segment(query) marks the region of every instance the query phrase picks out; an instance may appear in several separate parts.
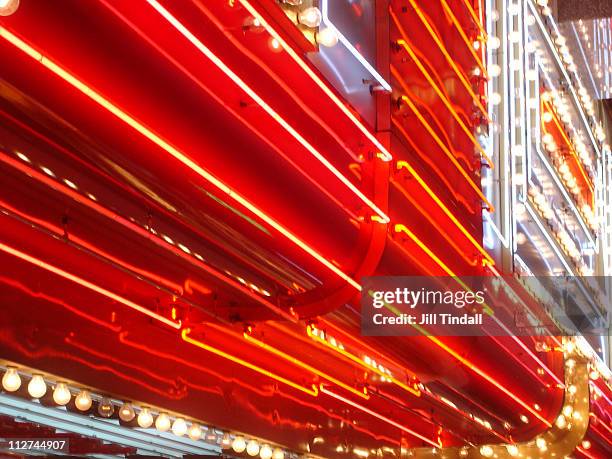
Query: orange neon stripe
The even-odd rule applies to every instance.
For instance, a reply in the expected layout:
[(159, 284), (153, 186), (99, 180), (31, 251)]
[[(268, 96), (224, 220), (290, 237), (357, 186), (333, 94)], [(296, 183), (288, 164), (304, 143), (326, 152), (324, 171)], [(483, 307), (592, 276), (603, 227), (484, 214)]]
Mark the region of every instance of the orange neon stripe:
[(402, 224), (396, 224), (394, 227), (395, 232), (401, 232), (409, 236), (412, 241), (414, 242), (451, 277), (457, 277), (455, 273), (434, 253), (430, 250), (428, 246), (423, 243), (409, 228)]
[(476, 13), (473, 7), (470, 3), (470, 0), (463, 0), (463, 2), (468, 10), (470, 15), (472, 18), (475, 24), (480, 31), (485, 41), (488, 35), (486, 31), (483, 27), (482, 23), (480, 19)]
[(465, 31), (450, 7), (449, 6), (446, 0), (441, 0), (442, 5), (447, 14), (458, 31), (462, 39), (473, 56), (478, 66), (482, 70), (484, 78), (488, 78), (488, 74), (486, 69), (481, 58), (474, 49), (473, 44), (467, 36)]
[(382, 154), (384, 161), (389, 161), (393, 159), (392, 155), (382, 144), (364, 125), (359, 119), (347, 106), (323, 81), (319, 76), (265, 19), (251, 4), (248, 0), (238, 0), (242, 4), (253, 17), (257, 19), (270, 34), (274, 38), (278, 41), (281, 46), (289, 55), (304, 71), (323, 91), (329, 98), (355, 125)]
[(28, 45), (3, 27), (0, 27), (0, 36), (37, 61), (68, 83), (80, 91), (145, 137), (195, 172), (211, 184), (257, 216), (300, 248), (359, 291), (361, 290), (360, 284), (353, 279), (275, 220), (207, 171), (198, 164), (116, 106), (65, 70)]
[(331, 345), (327, 340), (320, 338), (312, 333), (312, 326), (308, 325), (307, 328), (307, 335), (313, 340), (338, 353), (352, 361), (358, 364), (362, 367), (379, 375), (379, 376), (383, 376), (394, 384), (419, 398), (421, 395), (421, 391), (414, 387), (408, 385), (394, 377), (387, 374), (381, 371), (372, 365), (367, 365), (362, 359), (347, 351)]
[(437, 448), (441, 445), (424, 436), (382, 415), (364, 406), (354, 402), (325, 388), (323, 385), (320, 385), (320, 391), (332, 397), (364, 412), (413, 436)]
[(552, 427), (552, 424), (543, 417), (532, 407), (480, 368), (435, 337), (430, 335), (425, 336), (443, 349), (468, 368), (480, 376), (495, 387), (496, 387), (529, 412), (535, 417), (548, 427)]
[(367, 389), (364, 387), (363, 391), (358, 390), (328, 374), (323, 372), (312, 366), (280, 350), (257, 339), (245, 332), (243, 335), (246, 340), (275, 355), (326, 380), (366, 400), (371, 397), (367, 394)]
[(407, 169), (409, 172), (427, 193), (436, 203), (449, 218), (477, 249), (484, 257), (490, 265), (494, 265), (495, 263), (491, 256), (461, 223), (419, 175), (413, 167), (406, 161), (398, 161), (396, 166), (399, 171), (403, 168)]
[(438, 145), (455, 166), (460, 173), (466, 180), (476, 193), (487, 206), (489, 212), (492, 213), (496, 210), (483, 193), (479, 186), (475, 183), (466, 171), (461, 167), (456, 158), (440, 138), (415, 105), (410, 99), (410, 98), (404, 95), (401, 98), (408, 106)]
[[(488, 115), (488, 112), (481, 102), (479, 97), (474, 92), (471, 85), (463, 71), (457, 65), (446, 49), (440, 38), (427, 19), (422, 11), (413, 0), (409, 0), (417, 15), (428, 31), (430, 35), (444, 56), (446, 60), (460, 80), (487, 121), (491, 121)], [(424, 74), (429, 81), (431, 77), (426, 72), (417, 56), (413, 52), (411, 48), (410, 41), (407, 36), (397, 17), (391, 9), (390, 13), (403, 39), (397, 42), (406, 49), (419, 68)], [(468, 131), (474, 142), (492, 167), (492, 163), (486, 155), (470, 131)], [(433, 87), (437, 92), (439, 88)], [(432, 80), (430, 83), (433, 86)]]
[[(396, 43), (404, 48), (420, 70), (444, 102), (450, 104), (450, 102), (444, 101), (444, 97), (440, 95), (441, 90), (439, 88), (433, 81), (430, 74), (427, 71), (422, 64), (421, 60), (417, 57), (408, 41), (404, 31), (401, 28), (401, 33), (404, 38), (398, 39)], [(458, 74), (460, 80), (472, 98), (473, 101), (487, 120), (490, 121), (487, 113), (477, 94), (473, 90), (470, 83), (461, 76), (461, 74)], [(398, 27), (402, 27), (399, 24)]]
[[(484, 151), (480, 145), (480, 144), (468, 127), (464, 124), (461, 118), (453, 106), (445, 92), (442, 91), (415, 55), (410, 51), (409, 53), (440, 99), (472, 143), (482, 155), (491, 169), (495, 168), (492, 161)], [(406, 94), (413, 94), (408, 87), (396, 67), (391, 66), (391, 72), (398, 82)], [(469, 157), (465, 159), (469, 162)]]
[(245, 367), (258, 373), (285, 384), (293, 388), (308, 394), (314, 397), (318, 396), (318, 389), (316, 385), (313, 385), (312, 388), (305, 387), (288, 379), (278, 375), (258, 366), (202, 342), (194, 339), (189, 336), (191, 329), (186, 328), (181, 331), (181, 338), (186, 342), (240, 365)]
[[(578, 165), (582, 175), (587, 185), (591, 191), (591, 193), (594, 193), (594, 189), (590, 178), (586, 172), (583, 165), (582, 161), (575, 150), (572, 143), (564, 129), (561, 125), (556, 112), (547, 101), (543, 103), (548, 107), (549, 112), (553, 115), (553, 119), (558, 130), (562, 136), (575, 160)], [(544, 123), (542, 123), (542, 128), (547, 131), (544, 127)]]
[(389, 221), (389, 217), (380, 209), (367, 197), (324, 156), (266, 102), (216, 55), (209, 49), (188, 29), (175, 17), (156, 0), (146, 0), (155, 10), (197, 49), (216, 66), (251, 98), (273, 119), (294, 138), (313, 156), (322, 164), (348, 188), (352, 192), (386, 223)]
[(435, 172), (440, 182), (442, 182), (455, 199), (460, 203), (472, 214), (478, 213), (480, 212), (474, 212), (471, 207), (472, 205), (465, 197), (463, 193), (459, 193), (455, 190), (448, 177), (447, 173), (443, 172), (438, 163), (434, 162), (414, 141), (408, 133), (400, 121), (395, 116), (391, 116), (391, 120), (394, 125), (406, 140), (412, 149), (419, 155), (421, 160)]
[(82, 286), (99, 294), (131, 308), (163, 323), (173, 328), (179, 329), (182, 323), (173, 321), (146, 308), (108, 290), (95, 284), (34, 257), (11, 247), (0, 242), (0, 250), (13, 256), (59, 276)]
[(225, 283), (278, 314), (282, 317), (294, 322), (298, 321), (297, 316), (291, 315), (239, 283), (208, 265), (200, 261), (142, 227), (111, 211), (94, 201), (82, 195), (68, 187), (33, 169), (7, 156), (0, 154), (0, 162), (7, 164), (56, 191), (61, 193), (77, 202), (135, 233), (162, 248), (171, 252), (179, 258), (203, 270), (208, 274)]
[[(445, 231), (439, 231), (439, 233), (461, 258), (464, 262), (471, 266), (475, 267), (480, 265), (478, 255), (471, 256), (466, 250), (459, 246), (457, 239), (451, 234)], [(437, 228), (437, 223), (435, 219), (431, 217), (431, 215), (418, 197), (414, 196), (409, 192), (400, 184), (392, 178), (391, 182), (400, 193), (429, 221)]]

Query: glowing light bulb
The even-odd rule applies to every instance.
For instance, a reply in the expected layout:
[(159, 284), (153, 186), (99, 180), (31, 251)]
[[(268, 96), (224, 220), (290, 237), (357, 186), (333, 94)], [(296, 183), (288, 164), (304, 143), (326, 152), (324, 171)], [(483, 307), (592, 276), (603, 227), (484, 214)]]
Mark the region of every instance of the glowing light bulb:
[(568, 393), (572, 395), (576, 394), (577, 390), (576, 386), (572, 385), (570, 385), (567, 389)]
[(284, 452), (283, 450), (279, 448), (275, 448), (272, 455), (272, 459), (284, 459)]
[(65, 383), (61, 382), (56, 384), (53, 394), (53, 399), (58, 405), (63, 406), (69, 403), (71, 399), (71, 395), (70, 391)]
[(273, 454), (272, 448), (268, 445), (263, 445), (260, 450), (259, 453), (261, 459), (271, 459)]
[(34, 375), (28, 384), (28, 391), (29, 395), (33, 398), (39, 398), (45, 395), (47, 388), (46, 384), (42, 376), (38, 374)]
[(142, 428), (149, 428), (153, 423), (153, 417), (148, 408), (143, 408), (139, 413), (137, 419), (138, 425)]
[(506, 447), (507, 451), (510, 456), (514, 457), (518, 456), (519, 452), (519, 450), (517, 446), (515, 445), (507, 445)]
[(331, 47), (335, 46), (338, 42), (339, 37), (335, 29), (331, 27), (327, 27), (318, 31), (315, 37), (317, 42), (321, 45), (327, 47)]
[(555, 424), (559, 429), (563, 429), (566, 427), (567, 423), (565, 416), (562, 414), (560, 414), (557, 418), (555, 422)]
[(136, 416), (135, 411), (133, 407), (130, 403), (125, 403), (120, 407), (119, 414), (119, 418), (125, 422), (129, 422), (133, 420)]
[(540, 437), (538, 437), (535, 442), (538, 449), (542, 450), (542, 451), (547, 449), (547, 445), (546, 440)]
[(175, 435), (180, 436), (186, 435), (188, 427), (184, 419), (180, 418), (177, 418), (172, 424), (172, 431)]
[(591, 442), (589, 440), (586, 440), (582, 441), (582, 447), (586, 450), (590, 449), (591, 447)]
[(489, 36), (488, 45), (490, 49), (495, 50), (499, 48), (501, 44), (501, 40), (498, 37), (494, 36)]
[(492, 447), (487, 445), (485, 445), (480, 448), (480, 454), (484, 457), (492, 457), (494, 452)]
[(500, 104), (502, 99), (500, 94), (498, 93), (492, 93), (489, 98), (489, 102), (493, 105), (495, 106)]
[(4, 389), (8, 392), (15, 392), (20, 388), (21, 384), (21, 379), (15, 367), (8, 367), (2, 379), (2, 385)]
[(161, 432), (165, 432), (169, 430), (171, 426), (171, 422), (169, 417), (166, 413), (162, 413), (157, 416), (157, 417), (155, 421), (155, 426), (157, 430)]
[(78, 410), (82, 411), (86, 411), (90, 409), (93, 401), (89, 392), (83, 389), (75, 398), (75, 405)]
[(322, 18), (320, 10), (316, 7), (308, 7), (300, 12), (298, 15), (298, 21), (299, 23), (311, 28), (315, 28), (319, 26)]
[(282, 51), (282, 47), (280, 43), (276, 38), (272, 37), (268, 40), (268, 46), (270, 50), (276, 53), (280, 52)]
[(202, 430), (200, 426), (196, 423), (192, 423), (187, 432), (188, 435), (190, 439), (195, 441), (199, 440), (202, 436)]
[(231, 445), (233, 450), (237, 453), (241, 453), (245, 451), (246, 447), (246, 442), (244, 438), (240, 436), (236, 436), (238, 437), (235, 437)]
[(542, 120), (546, 123), (548, 123), (552, 121), (553, 117), (552, 113), (550, 112), (544, 112), (542, 116)]
[(111, 400), (107, 398), (103, 398), (98, 404), (98, 408), (97, 410), (99, 415), (103, 417), (108, 418), (112, 416), (115, 410), (115, 408)]
[(0, 16), (7, 16), (11, 15), (16, 12), (19, 6), (20, 2), (20, 0), (0, 0)]
[(498, 77), (501, 73), (501, 68), (499, 65), (495, 64), (494, 64), (490, 66), (489, 67), (489, 75), (492, 77)]
[(246, 451), (248, 455), (252, 456), (256, 456), (259, 452), (260, 448), (258, 443), (255, 440), (251, 440), (247, 443), (246, 447)]

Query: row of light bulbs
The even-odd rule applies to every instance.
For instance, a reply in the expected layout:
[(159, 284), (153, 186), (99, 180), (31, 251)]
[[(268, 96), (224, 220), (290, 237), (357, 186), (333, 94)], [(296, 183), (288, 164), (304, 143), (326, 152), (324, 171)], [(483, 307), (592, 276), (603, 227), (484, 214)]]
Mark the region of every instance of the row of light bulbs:
[[(285, 10), (291, 20), (295, 23), (306, 27), (310, 29), (315, 29), (314, 38), (317, 44), (327, 47), (332, 47), (336, 45), (338, 41), (338, 34), (335, 28), (330, 26), (322, 28), (321, 29), (322, 17), (321, 11), (316, 6), (309, 6), (297, 12), (295, 15), (291, 14), (294, 10)], [(289, 6), (294, 7), (302, 5), (303, 1), (301, 0), (282, 0), (282, 3)]]
[[(187, 435), (192, 441), (197, 441), (203, 438), (205, 428), (210, 433), (204, 437), (207, 441), (220, 442), (221, 447), (227, 449), (231, 448), (237, 453), (245, 452), (250, 456), (258, 456), (262, 459), (285, 459), (285, 451), (281, 448), (273, 448), (266, 444), (261, 445), (256, 439), (247, 440), (241, 436), (232, 436), (226, 432), (219, 438), (216, 432), (206, 427), (202, 428), (197, 422), (188, 423), (185, 419), (178, 417), (173, 419), (166, 413), (162, 412), (155, 415), (148, 407), (141, 407), (137, 415), (134, 406), (130, 403), (124, 403), (119, 407), (118, 415), (123, 422), (132, 422), (135, 418), (138, 426), (144, 429), (154, 426), (159, 432), (171, 432), (180, 437)], [(10, 393), (18, 391), (22, 385), (22, 379), (17, 368), (8, 366), (2, 378), (2, 387), (5, 391)], [(47, 395), (48, 387), (42, 374), (33, 374), (27, 386), (28, 393), (32, 398), (39, 399)], [(74, 397), (66, 382), (58, 382), (54, 385), (52, 397), (54, 402), (59, 406), (67, 406)], [(74, 405), (80, 411), (85, 412), (92, 409), (94, 398), (89, 390), (80, 390), (74, 398)], [(116, 407), (113, 401), (105, 397), (98, 401), (97, 412), (101, 417), (108, 418), (115, 414)]]
[[(584, 109), (595, 125), (595, 136), (599, 142), (603, 143), (606, 138), (605, 132), (601, 123), (596, 120), (593, 103), (586, 89), (582, 84), (577, 76), (577, 67), (567, 45), (567, 39), (558, 31), (554, 38), (554, 42), (563, 62), (570, 73), (574, 75), (578, 83), (578, 92), (581, 104)], [(542, 7), (541, 11), (544, 16), (551, 16), (551, 11), (548, 5), (548, 0), (537, 0), (538, 5)], [(569, 84), (574, 84), (570, 80)]]
[(570, 258), (581, 275), (586, 276), (592, 275), (592, 270), (584, 263), (580, 251), (573, 240), (570, 235), (563, 226), (557, 219), (554, 210), (552, 209), (545, 196), (536, 186), (531, 186), (528, 191), (529, 198), (538, 212), (543, 218), (551, 229), (553, 234), (566, 254)]

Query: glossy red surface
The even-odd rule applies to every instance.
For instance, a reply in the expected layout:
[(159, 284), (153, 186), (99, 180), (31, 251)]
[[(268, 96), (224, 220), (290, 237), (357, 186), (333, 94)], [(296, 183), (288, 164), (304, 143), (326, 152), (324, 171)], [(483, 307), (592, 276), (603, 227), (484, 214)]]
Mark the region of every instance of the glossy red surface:
[[(377, 109), (375, 124), (360, 121), (359, 108), (336, 104), (329, 92), (343, 104), (343, 92), (319, 84), (286, 52), (272, 53), (267, 32), (243, 27), (250, 16), (245, 2), (163, 1), (159, 2), (210, 52), (207, 56), (146, 1), (61, 1), (24, 1), (15, 15), (0, 19), (0, 25), (67, 73), (40, 64), (4, 36), (0, 41), (0, 81), (0, 267), (0, 357), (92, 386), (124, 399), (155, 405), (228, 429), (267, 439), (297, 451), (329, 457), (352, 456), (352, 448), (380, 449), (384, 456), (403, 443), (414, 446), (516, 441), (531, 438), (553, 422), (561, 407), (562, 354), (535, 352), (536, 338), (377, 338), (360, 336), (358, 291), (325, 262), (356, 281), (363, 275), (494, 275), (483, 263), (479, 158), (469, 134), (482, 119), (482, 82), (469, 76), (476, 60), (438, 2), (376, 2), (378, 66), (393, 87), (391, 94), (372, 93)], [(248, 2), (288, 43), (317, 76), (285, 16), (274, 13), (272, 0)], [(597, 445), (588, 453), (601, 458), (610, 452), (609, 404), (600, 403), (589, 436)], [(101, 293), (101, 288), (170, 320), (173, 307), (189, 337), (209, 347), (196, 345), (175, 329)], [(127, 115), (230, 189), (228, 193), (125, 120)], [(477, 31), (463, 1), (447, 2), (471, 39)], [(307, 335), (311, 322), (344, 345), (344, 354)], [(378, 373), (362, 363), (367, 355), (391, 370), (399, 383), (382, 382)], [(61, 276), (35, 265), (34, 258), (73, 275)], [(266, 349), (241, 335), (248, 324)], [(389, 225), (376, 220), (374, 207), (390, 217)], [(390, 163), (380, 159), (380, 145), (393, 155)], [(426, 24), (441, 37), (444, 49), (434, 42)], [(266, 214), (287, 231), (283, 232), (252, 209)], [(469, 79), (477, 104), (460, 79)], [(417, 59), (396, 42), (403, 38)], [(318, 258), (287, 235), (295, 235)], [(100, 287), (87, 288), (75, 277)], [(124, 114), (111, 113), (109, 102)], [(417, 3), (424, 19), (413, 13)], [(15, 257), (15, 249), (31, 258)]]

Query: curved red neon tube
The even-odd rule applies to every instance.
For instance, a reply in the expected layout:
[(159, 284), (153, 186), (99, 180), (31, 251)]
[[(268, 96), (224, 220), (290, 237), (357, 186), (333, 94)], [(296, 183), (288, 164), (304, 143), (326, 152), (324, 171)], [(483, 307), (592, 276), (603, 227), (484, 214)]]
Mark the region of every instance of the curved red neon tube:
[(390, 218), (367, 197), (346, 177), (293, 127), (282, 117), (249, 86), (218, 57), (209, 49), (186, 27), (156, 0), (146, 0), (154, 9), (198, 50), (224, 73), (268, 114), (273, 119), (294, 138), (313, 156), (321, 163), (376, 214), (387, 224)]
[(137, 311), (161, 322), (173, 328), (178, 329), (181, 327), (181, 323), (175, 322), (144, 307), (93, 283), (36, 258), (0, 242), (0, 250), (15, 257), (20, 259), (75, 283)]
[(51, 71), (135, 130), (195, 172), (204, 179), (265, 222), (335, 274), (344, 280), (357, 290), (361, 290), (360, 284), (345, 273), (282, 225), (206, 170), (182, 152), (177, 149), (81, 81), (77, 78), (30, 46), (3, 27), (0, 27), (0, 36)]

